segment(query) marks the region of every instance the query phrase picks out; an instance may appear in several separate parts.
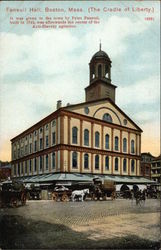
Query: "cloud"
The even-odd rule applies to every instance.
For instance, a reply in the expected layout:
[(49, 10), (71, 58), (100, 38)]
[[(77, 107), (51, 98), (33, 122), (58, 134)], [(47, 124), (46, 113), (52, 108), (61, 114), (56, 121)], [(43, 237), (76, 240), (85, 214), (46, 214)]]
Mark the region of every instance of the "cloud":
[(118, 103), (121, 105), (125, 106), (131, 104), (131, 103), (142, 104), (146, 105), (147, 104), (152, 104), (159, 103), (160, 95), (160, 83), (159, 76), (150, 76), (146, 79), (138, 81), (131, 85), (124, 87), (119, 86), (117, 95), (118, 97)]
[[(55, 110), (57, 100), (62, 99), (64, 104), (70, 102), (75, 103), (84, 101), (84, 89), (88, 84), (89, 79), (88, 66), (91, 56), (95, 53), (98, 48), (98, 42), (100, 37), (103, 44), (103, 50), (107, 51), (111, 58), (117, 61), (123, 53), (126, 53), (129, 37), (135, 37), (149, 28), (143, 22), (125, 17), (112, 16), (105, 20), (101, 20), (101, 25), (95, 26), (89, 26), (85, 27), (86, 31), (82, 35), (82, 31), (78, 32), (70, 30), (38, 30), (28, 35), (12, 33), (1, 33), (0, 41), (0, 50), (1, 56), (0, 61), (1, 75), (1, 107), (0, 111), (1, 119), (1, 126), (0, 135), (2, 143), (8, 139), (8, 145), (10, 139), (47, 115)], [(142, 80), (131, 86), (124, 88), (119, 87), (117, 95), (120, 104), (125, 105), (136, 102), (139, 103), (154, 103), (159, 98), (158, 83), (158, 77), (152, 77)]]

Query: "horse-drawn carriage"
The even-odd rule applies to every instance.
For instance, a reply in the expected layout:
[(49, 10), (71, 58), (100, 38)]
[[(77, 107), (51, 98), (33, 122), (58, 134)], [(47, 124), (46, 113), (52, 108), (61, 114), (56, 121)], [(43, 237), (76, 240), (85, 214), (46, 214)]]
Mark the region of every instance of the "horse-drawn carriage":
[(40, 200), (41, 198), (41, 189), (39, 185), (31, 184), (28, 188), (28, 199), (31, 200)]
[(106, 200), (107, 198), (111, 198), (112, 200), (116, 198), (116, 188), (114, 182), (110, 180), (102, 180), (99, 178), (94, 178), (93, 180), (94, 186), (93, 190), (90, 190), (90, 195), (91, 195), (93, 200)]
[(19, 182), (7, 181), (3, 183), (2, 184), (2, 185), (0, 193), (0, 207), (9, 207), (9, 206), (13, 207), (17, 207), (19, 205), (25, 205), (26, 203), (27, 192), (23, 184), (24, 183)]
[(95, 179), (93, 179), (93, 182), (89, 184), (85, 184), (80, 186), (78, 185), (74, 185), (69, 188), (65, 187), (66, 186), (55, 187), (53, 191), (52, 192), (52, 199), (55, 201), (78, 201), (82, 201), (86, 199), (86, 198), (92, 200), (105, 200), (108, 198), (106, 197), (111, 197), (113, 200), (115, 197), (115, 186), (113, 181), (107, 181), (105, 180), (103, 181), (99, 178)]
[(52, 200), (55, 201), (63, 201), (63, 202), (71, 200), (70, 199), (72, 194), (72, 190), (66, 187), (62, 186), (58, 187), (55, 187), (53, 192), (52, 193)]

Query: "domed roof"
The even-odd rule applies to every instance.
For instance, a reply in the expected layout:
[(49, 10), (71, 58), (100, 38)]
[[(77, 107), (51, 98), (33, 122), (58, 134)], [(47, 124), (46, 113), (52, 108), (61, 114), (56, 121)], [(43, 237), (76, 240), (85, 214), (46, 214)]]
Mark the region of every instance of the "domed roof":
[(106, 52), (105, 52), (101, 50), (100, 50), (94, 54), (91, 60), (95, 59), (99, 58), (97, 59), (104, 58), (105, 58), (109, 60), (110, 62), (110, 59)]

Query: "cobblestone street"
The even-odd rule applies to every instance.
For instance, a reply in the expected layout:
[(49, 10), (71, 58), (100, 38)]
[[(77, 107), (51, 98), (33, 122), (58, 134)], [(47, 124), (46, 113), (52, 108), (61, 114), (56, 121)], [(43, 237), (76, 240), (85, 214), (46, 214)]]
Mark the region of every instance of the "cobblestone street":
[[(107, 249), (115, 249), (119, 247), (119, 249), (133, 249), (132, 247), (139, 249), (160, 249), (155, 247), (159, 245), (160, 230), (159, 219), (160, 204), (159, 200), (153, 199), (146, 200), (145, 204), (137, 206), (133, 200), (121, 200), (110, 201), (100, 201), (70, 202), (36, 201), (28, 201), (26, 206), (15, 209), (9, 208), (1, 209), (0, 226), (7, 230), (12, 230), (14, 237), (14, 239), (10, 239), (10, 242), (14, 241), (13, 246), (7, 244), (6, 247), (15, 248), (54, 248), (65, 249), (70, 248), (79, 249), (84, 248), (93, 249), (93, 247)], [(1, 238), (2, 245), (8, 243), (3, 243)]]

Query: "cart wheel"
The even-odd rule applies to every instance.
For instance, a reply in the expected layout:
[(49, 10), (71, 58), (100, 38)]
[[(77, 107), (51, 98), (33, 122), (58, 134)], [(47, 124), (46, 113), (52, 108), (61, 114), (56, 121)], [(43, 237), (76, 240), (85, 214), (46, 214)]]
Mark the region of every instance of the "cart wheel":
[(52, 199), (53, 201), (57, 201), (58, 197), (59, 196), (55, 193), (52, 193)]
[(92, 195), (92, 199), (94, 202), (97, 198), (95, 194)]
[(106, 201), (107, 199), (107, 195), (104, 195), (103, 197), (103, 201)]
[(13, 197), (12, 197), (10, 201), (10, 205), (14, 208), (14, 207), (18, 207), (18, 199)]
[(69, 198), (67, 194), (63, 194), (61, 198), (61, 201), (65, 202), (69, 201)]
[(24, 205), (26, 204), (26, 196), (27, 195), (23, 194), (21, 196), (21, 204)]
[(111, 197), (111, 198), (113, 201), (116, 197), (116, 193), (114, 192), (112, 192)]

